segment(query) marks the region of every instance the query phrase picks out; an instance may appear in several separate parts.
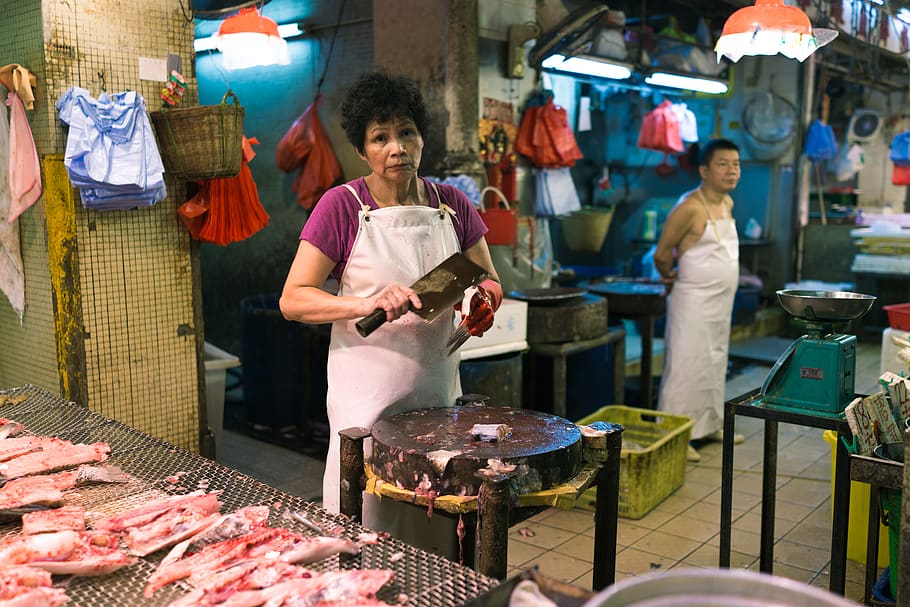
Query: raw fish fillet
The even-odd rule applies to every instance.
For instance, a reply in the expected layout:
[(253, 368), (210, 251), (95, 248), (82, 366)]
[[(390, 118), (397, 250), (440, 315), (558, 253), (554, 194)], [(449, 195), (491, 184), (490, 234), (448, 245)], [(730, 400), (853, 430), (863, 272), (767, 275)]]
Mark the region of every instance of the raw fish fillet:
[(36, 436), (21, 436), (23, 437), (9, 438), (0, 440), (0, 461), (6, 461), (34, 451), (43, 450), (46, 446), (50, 446), (72, 444), (67, 441), (50, 437)]
[(70, 530), (79, 532), (86, 530), (85, 523), (85, 509), (79, 505), (72, 505), (59, 508), (28, 513), (22, 515), (22, 535), (29, 535), (55, 531)]
[(191, 537), (176, 544), (162, 561), (162, 565), (173, 562), (181, 558), (187, 553), (197, 552), (207, 545), (247, 534), (254, 529), (264, 527), (267, 521), (270, 511), (268, 506), (250, 506), (239, 509), (235, 512), (222, 515), (209, 526), (201, 530)]
[(307, 537), (285, 529), (263, 528), (239, 537), (208, 545), (198, 552), (176, 561), (161, 565), (150, 577), (145, 592), (145, 597), (151, 597), (157, 589), (169, 583), (188, 577), (191, 584), (195, 586), (202, 585), (209, 575), (231, 564), (247, 559), (265, 557), (275, 558), (290, 563), (315, 562), (337, 553), (357, 554), (360, 549), (358, 544), (341, 538), (321, 537)]
[(5, 439), (10, 436), (15, 436), (25, 429), (24, 425), (16, 421), (5, 418), (0, 418), (0, 440)]
[(370, 602), (371, 598), (394, 577), (391, 570), (338, 570), (319, 573), (271, 559), (259, 559), (255, 561), (246, 561), (213, 574), (198, 588), (170, 604), (169, 607), (188, 607), (196, 605), (218, 605), (222, 607), (255, 607), (261, 605), (294, 605), (307, 606), (315, 604), (337, 605), (387, 605), (381, 602)]
[(144, 505), (94, 522), (93, 528), (113, 532), (123, 532), (130, 528), (140, 527), (149, 524), (165, 513), (175, 508), (201, 506), (213, 512), (217, 512), (220, 506), (217, 500), (218, 492), (206, 493), (202, 491), (195, 491), (187, 494), (171, 496), (150, 502)]
[(57, 607), (66, 603), (69, 599), (62, 588), (53, 588), (51, 574), (43, 570), (26, 566), (14, 566), (0, 570), (0, 604), (4, 607)]
[(46, 447), (39, 451), (26, 454), (0, 464), (0, 480), (7, 480), (35, 474), (44, 474), (88, 463), (106, 461), (111, 448), (107, 443), (98, 442), (91, 444), (65, 444)]
[(75, 486), (78, 476), (78, 471), (66, 471), (54, 474), (30, 476), (12, 480), (0, 487), (0, 510), (11, 509), (33, 504), (58, 505), (63, 502), (63, 491)]
[(24, 565), (40, 568), (53, 574), (66, 574), (87, 576), (107, 574), (125, 566), (135, 563), (136, 559), (128, 556), (118, 550), (118, 537), (112, 534), (93, 532), (78, 532), (66, 530), (50, 533), (43, 533), (35, 535), (21, 535), (8, 538), (0, 545), (0, 570), (7, 566)]

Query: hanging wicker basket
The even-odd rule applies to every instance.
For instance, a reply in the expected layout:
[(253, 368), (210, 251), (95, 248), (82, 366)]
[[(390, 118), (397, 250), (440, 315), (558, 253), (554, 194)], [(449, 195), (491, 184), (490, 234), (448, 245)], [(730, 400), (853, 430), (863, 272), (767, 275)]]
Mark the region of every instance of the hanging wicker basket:
[[(203, 106), (155, 111), (150, 114), (154, 127), (166, 173), (188, 180), (204, 180), (238, 175), (241, 165), (244, 110), (235, 94), (228, 89), (219, 105)], [(227, 104), (228, 98), (232, 100), (232, 104)]]

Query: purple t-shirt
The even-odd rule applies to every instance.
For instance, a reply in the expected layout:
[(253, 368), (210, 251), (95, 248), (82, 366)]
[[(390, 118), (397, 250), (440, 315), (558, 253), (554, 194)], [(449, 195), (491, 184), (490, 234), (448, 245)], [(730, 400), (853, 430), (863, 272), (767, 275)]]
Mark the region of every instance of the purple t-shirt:
[[(336, 186), (327, 191), (314, 207), (301, 232), (300, 239), (310, 242), (337, 264), (330, 274), (340, 282), (359, 227), (358, 216), (360, 208), (353, 195), (343, 186)], [(436, 183), (440, 197), (456, 214), (452, 221), (462, 252), (477, 243), (488, 230), (479, 214), (463, 192), (452, 186)], [(372, 209), (380, 208), (373, 199), (362, 177), (349, 182), (364, 203)], [(439, 209), (439, 202), (429, 181), (421, 178), (427, 187), (430, 207)]]

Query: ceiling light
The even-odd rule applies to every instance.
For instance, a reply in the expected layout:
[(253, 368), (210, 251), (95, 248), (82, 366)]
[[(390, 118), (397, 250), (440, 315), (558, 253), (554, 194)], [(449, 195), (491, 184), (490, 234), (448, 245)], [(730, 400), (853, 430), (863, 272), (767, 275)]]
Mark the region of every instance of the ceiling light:
[(694, 91), (711, 94), (723, 94), (727, 92), (729, 88), (728, 83), (722, 80), (667, 72), (654, 72), (645, 77), (645, 82), (653, 86), (660, 86)]
[(910, 24), (910, 9), (906, 8), (900, 8), (896, 14), (896, 18), (902, 21), (907, 24)]
[(277, 23), (273, 20), (260, 14), (256, 8), (246, 8), (240, 10), (237, 14), (224, 20), (214, 36), (216, 46), (222, 53), (222, 62), (225, 69), (234, 70), (258, 66), (277, 65), (288, 65), (290, 61), (286, 42), (281, 36)]
[(631, 66), (623, 63), (606, 60), (592, 55), (583, 55), (568, 57), (558, 54), (552, 54), (541, 63), (542, 68), (549, 71), (591, 76), (619, 80), (631, 78), (632, 73)]
[(839, 33), (835, 30), (818, 28), (814, 30), (806, 13), (796, 7), (785, 5), (783, 0), (756, 0), (754, 6), (741, 8), (733, 13), (727, 20), (715, 48), (718, 63), (723, 55), (736, 63), (742, 56), (769, 55), (783, 54), (787, 57), (802, 61), (818, 49), (832, 41)]

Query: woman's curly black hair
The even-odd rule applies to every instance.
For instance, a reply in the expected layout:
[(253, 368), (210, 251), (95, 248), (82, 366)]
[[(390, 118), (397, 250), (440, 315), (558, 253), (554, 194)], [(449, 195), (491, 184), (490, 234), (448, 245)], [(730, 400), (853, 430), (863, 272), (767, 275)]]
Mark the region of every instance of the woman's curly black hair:
[(415, 82), (407, 77), (380, 71), (362, 73), (347, 92), (341, 106), (341, 125), (351, 143), (359, 152), (363, 153), (367, 125), (372, 121), (385, 122), (395, 118), (408, 118), (414, 121), (421, 135), (426, 135), (429, 119), (428, 113), (421, 94)]

